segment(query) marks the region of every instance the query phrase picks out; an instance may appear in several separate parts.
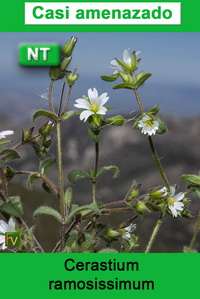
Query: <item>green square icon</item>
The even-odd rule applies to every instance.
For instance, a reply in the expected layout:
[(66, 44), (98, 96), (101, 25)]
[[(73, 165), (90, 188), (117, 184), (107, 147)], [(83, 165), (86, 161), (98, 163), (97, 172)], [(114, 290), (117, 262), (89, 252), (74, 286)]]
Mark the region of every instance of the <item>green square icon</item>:
[(8, 247), (18, 247), (20, 243), (20, 237), (19, 232), (9, 232), (5, 233), (5, 245)]
[(21, 44), (19, 47), (19, 61), (20, 65), (25, 66), (56, 66), (60, 64), (60, 45), (56, 44)]

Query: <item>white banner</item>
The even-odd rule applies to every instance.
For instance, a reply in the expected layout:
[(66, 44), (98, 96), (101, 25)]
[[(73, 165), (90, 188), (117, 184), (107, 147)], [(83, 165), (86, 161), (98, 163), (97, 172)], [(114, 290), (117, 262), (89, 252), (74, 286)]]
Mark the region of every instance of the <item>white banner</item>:
[(181, 3), (159, 2), (155, 2), (151, 3), (147, 2), (137, 2), (133, 3), (127, 2), (120, 3), (108, 2), (97, 3), (85, 2), (78, 2), (74, 3), (64, 2), (29, 2), (25, 4), (25, 24), (28, 25), (177, 25), (181, 24)]

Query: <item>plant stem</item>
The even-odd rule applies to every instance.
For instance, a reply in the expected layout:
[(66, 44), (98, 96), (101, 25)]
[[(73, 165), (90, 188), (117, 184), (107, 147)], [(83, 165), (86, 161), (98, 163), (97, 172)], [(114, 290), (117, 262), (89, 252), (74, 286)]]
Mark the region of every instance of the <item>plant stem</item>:
[(58, 167), (58, 181), (59, 185), (60, 203), (60, 210), (62, 221), (60, 230), (61, 244), (60, 249), (61, 251), (61, 253), (64, 248), (65, 242), (65, 224), (64, 226), (65, 218), (65, 206), (64, 197), (63, 178), (62, 157), (61, 138), (61, 125), (59, 121), (56, 126), (57, 132), (57, 149)]
[(154, 241), (156, 237), (162, 223), (165, 215), (167, 206), (165, 206), (154, 228), (149, 241), (146, 248), (145, 253), (149, 253), (152, 247)]
[(4, 171), (4, 167), (1, 167), (0, 170), (0, 176), (2, 183), (1, 185), (2, 189), (2, 195), (6, 198), (8, 197), (8, 193), (7, 186), (6, 177)]
[[(92, 191), (93, 203), (96, 203), (97, 201), (96, 187), (97, 185), (97, 177), (96, 179), (97, 175), (99, 162), (99, 143), (95, 143), (95, 157), (94, 174), (92, 184)], [(92, 239), (95, 240), (96, 232), (96, 216), (94, 216), (93, 219), (93, 224), (92, 235)]]
[[(169, 183), (168, 181), (161, 164), (153, 142), (153, 140), (151, 136), (148, 136), (148, 138), (149, 142), (153, 157), (155, 161), (157, 167), (163, 180), (165, 185), (168, 189), (169, 191), (170, 187)], [(144, 109), (138, 92), (137, 89), (134, 89), (134, 93), (140, 110), (141, 114), (144, 114)]]
[(54, 80), (52, 80), (51, 78), (49, 87), (48, 98), (49, 108), (52, 113), (56, 113), (55, 112), (53, 105), (53, 100), (52, 96), (53, 92)]
[(196, 225), (192, 239), (190, 243), (189, 248), (192, 249), (196, 240), (198, 232), (199, 232), (200, 226), (200, 210), (198, 216), (197, 220)]
[(63, 95), (64, 95), (65, 85), (66, 84), (64, 81), (62, 88), (61, 93), (59, 106), (58, 111), (58, 116), (60, 116), (62, 107)]
[(164, 172), (161, 164), (156, 151), (155, 147), (153, 143), (152, 137), (150, 136), (148, 136), (148, 138), (150, 146), (152, 153), (153, 156), (158, 169), (163, 180), (167, 188), (170, 189), (170, 186), (166, 176)]

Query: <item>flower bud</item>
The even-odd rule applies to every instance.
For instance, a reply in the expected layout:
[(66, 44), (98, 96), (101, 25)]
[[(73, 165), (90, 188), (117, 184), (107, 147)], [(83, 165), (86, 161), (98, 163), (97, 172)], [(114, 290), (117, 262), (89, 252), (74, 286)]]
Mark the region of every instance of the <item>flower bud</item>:
[(46, 147), (44, 148), (49, 148), (51, 144), (52, 138), (50, 135), (45, 135), (42, 142), (42, 146)]
[(133, 188), (129, 196), (128, 201), (131, 201), (132, 200), (140, 194), (141, 186), (141, 184), (138, 184), (137, 186)]
[(151, 198), (155, 199), (159, 198), (163, 198), (167, 196), (168, 195), (167, 188), (165, 187), (157, 187), (159, 188), (154, 188), (149, 190), (149, 194)]
[(68, 58), (64, 58), (61, 63), (60, 66), (62, 71), (65, 70), (71, 61), (72, 57), (70, 55)]
[(135, 209), (140, 213), (138, 214), (143, 214), (141, 215), (148, 213), (150, 214), (151, 212), (146, 206), (143, 202), (140, 201), (136, 204)]
[(31, 128), (24, 132), (23, 133), (23, 138), (22, 136), (23, 142), (26, 141), (28, 141), (31, 137), (32, 139), (32, 135), (34, 128), (35, 127), (31, 127)]
[(62, 52), (63, 56), (68, 57), (71, 55), (77, 41), (77, 38), (75, 37), (71, 37), (67, 42), (63, 48), (62, 47)]
[(39, 128), (39, 133), (42, 135), (48, 135), (51, 131), (54, 126), (54, 124), (50, 119), (49, 121), (45, 123), (42, 127)]
[(110, 229), (109, 228), (106, 232), (106, 236), (111, 238), (115, 238), (121, 235), (118, 231)]
[(77, 74), (73, 75), (72, 73), (69, 73), (67, 77), (67, 81), (70, 86), (72, 86), (74, 83), (79, 77), (79, 75)]

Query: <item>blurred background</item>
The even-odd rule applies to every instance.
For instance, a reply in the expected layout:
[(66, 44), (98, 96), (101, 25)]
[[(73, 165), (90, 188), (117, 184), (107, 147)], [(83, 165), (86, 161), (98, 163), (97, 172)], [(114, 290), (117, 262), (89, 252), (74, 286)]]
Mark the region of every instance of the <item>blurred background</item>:
[[(104, 82), (100, 79), (100, 75), (111, 75), (114, 71), (109, 67), (110, 61), (116, 57), (122, 59), (123, 50), (128, 47), (132, 51), (142, 51), (141, 60), (139, 71), (149, 72), (153, 75), (139, 91), (145, 109), (152, 108), (156, 103), (160, 105), (160, 117), (167, 123), (168, 131), (164, 136), (155, 136), (155, 142), (159, 156), (168, 176), (171, 185), (176, 184), (180, 185), (180, 191), (184, 191), (185, 185), (179, 178), (183, 173), (198, 174), (200, 167), (200, 139), (199, 135), (200, 121), (200, 33), (101, 33), (0, 33), (1, 46), (0, 51), (0, 131), (11, 129), (16, 132), (12, 142), (17, 142), (20, 137), (21, 128), (27, 129), (33, 126), (31, 122), (31, 115), (36, 109), (48, 109), (46, 98), (49, 84), (48, 68), (24, 67), (19, 66), (18, 47), (20, 43), (59, 43), (62, 47), (72, 35), (78, 38), (70, 67), (71, 71), (77, 66), (80, 77), (74, 86), (69, 107), (73, 108), (74, 100), (86, 94), (89, 88), (96, 87), (100, 93), (107, 91), (110, 97), (109, 105), (115, 108), (110, 114), (121, 114), (126, 118), (130, 111), (139, 111), (131, 90), (112, 90), (113, 83)], [(131, 123), (119, 128), (109, 128), (103, 132), (100, 147), (100, 166), (117, 165), (120, 169), (120, 176), (114, 181), (109, 173), (102, 178), (98, 185), (98, 199), (102, 202), (108, 202), (122, 199), (130, 187), (133, 179), (142, 184), (142, 192), (146, 192), (151, 187), (163, 184), (153, 161), (146, 137), (139, 132), (133, 131)], [(13, 180), (9, 190), (10, 195), (19, 194), (24, 202), (25, 217), (29, 225), (37, 224), (36, 233), (41, 243), (47, 251), (51, 250), (58, 238), (57, 234), (58, 228), (54, 219), (45, 216), (32, 220), (32, 213), (40, 204), (48, 204), (56, 208), (58, 204), (52, 196), (42, 191), (40, 184), (36, 184), (33, 191), (26, 191), (26, 177), (22, 176)], [(87, 124), (81, 123), (77, 116), (63, 125), (64, 167), (65, 187), (70, 185), (67, 179), (67, 173), (71, 170), (77, 168), (87, 170), (93, 168), (94, 158), (94, 147), (87, 134)], [(167, 216), (162, 226), (152, 250), (154, 252), (181, 252), (184, 245), (188, 245), (191, 239), (196, 219), (200, 206), (200, 200), (195, 196), (191, 196), (192, 201), (191, 208), (195, 216), (191, 221), (181, 217), (177, 220)], [(143, 252), (159, 214), (146, 216), (142, 223), (137, 220), (137, 229), (135, 233), (140, 237), (140, 246), (136, 251)], [(23, 147), (20, 151), (23, 159), (12, 164), (18, 170), (25, 170), (38, 171), (38, 161), (30, 147)], [(91, 187), (86, 181), (79, 181), (74, 187), (74, 202), (82, 204), (91, 202)], [(120, 214), (115, 216), (111, 221), (116, 227), (132, 214)], [(58, 82), (55, 87), (54, 94), (54, 103), (57, 107), (62, 83)], [(51, 174), (51, 178), (57, 184), (56, 168)], [(200, 236), (195, 247), (200, 251)], [(51, 153), (56, 154), (54, 145)]]

